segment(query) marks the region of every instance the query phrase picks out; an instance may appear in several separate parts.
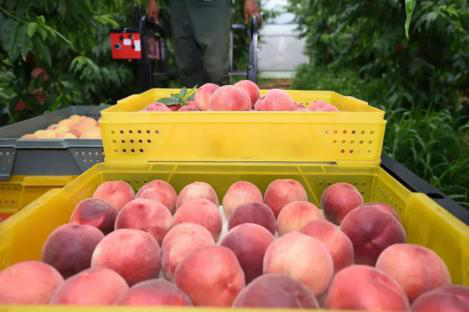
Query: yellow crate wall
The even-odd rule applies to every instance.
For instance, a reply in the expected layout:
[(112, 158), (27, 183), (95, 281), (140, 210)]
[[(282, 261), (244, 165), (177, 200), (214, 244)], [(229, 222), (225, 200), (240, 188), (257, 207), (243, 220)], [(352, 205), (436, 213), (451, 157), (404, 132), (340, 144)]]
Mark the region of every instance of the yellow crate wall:
[(133, 95), (121, 100), (115, 105), (103, 111), (100, 123), (103, 136), (103, 143), (107, 161), (131, 162), (136, 160), (149, 161), (311, 161), (322, 162), (327, 161), (379, 164), (385, 128), (384, 112), (369, 105), (364, 101), (327, 91), (303, 91), (293, 90), (287, 91), (296, 102), (309, 103), (314, 100), (325, 100), (337, 106), (342, 112), (235, 112), (231, 111), (219, 112), (138, 112), (148, 104), (180, 90), (174, 89), (151, 89), (141, 94)]

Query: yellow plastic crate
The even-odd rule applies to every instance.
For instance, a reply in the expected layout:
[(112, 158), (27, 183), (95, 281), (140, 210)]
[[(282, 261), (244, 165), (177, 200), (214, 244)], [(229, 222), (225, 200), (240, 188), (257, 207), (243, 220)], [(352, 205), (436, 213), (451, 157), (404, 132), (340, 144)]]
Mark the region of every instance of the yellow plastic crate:
[(24, 207), (49, 190), (53, 188), (62, 187), (73, 180), (74, 176), (12, 176), (8, 181), (0, 181), (0, 222)]
[(255, 183), (263, 191), (272, 180), (279, 178), (294, 178), (303, 184), (311, 201), (318, 204), (321, 193), (330, 184), (341, 181), (352, 183), (360, 190), (366, 201), (379, 201), (389, 203), (397, 209), (408, 236), (408, 242), (420, 244), (429, 247), (439, 254), (448, 266), (454, 283), (469, 285), (469, 231), (468, 227), (424, 194), (411, 192), (391, 176), (378, 166), (348, 166), (322, 165), (302, 163), (253, 163), (173, 162), (150, 164), (135, 164), (131, 166), (104, 163), (96, 165), (63, 188), (51, 190), (17, 213), (0, 224), (0, 269), (17, 262), (30, 259), (40, 259), (41, 248), (49, 233), (62, 224), (67, 223), (74, 207), (80, 200), (91, 196), (94, 191), (102, 182), (110, 180), (125, 180), (137, 190), (145, 183), (154, 179), (168, 180), (179, 192), (185, 184), (195, 181), (205, 181), (211, 184), (221, 198), (233, 182), (240, 180), (246, 180)]
[[(219, 112), (138, 112), (143, 108), (156, 100), (179, 91), (178, 89), (152, 89), (143, 93), (130, 96), (121, 100), (115, 105), (102, 111), (100, 122), (106, 161), (203, 161), (295, 161), (379, 164), (385, 129), (384, 111), (377, 109), (360, 100), (328, 91), (287, 91), (296, 102), (308, 103), (314, 100), (324, 100), (337, 106), (342, 112), (235, 112), (231, 111)], [(265, 95), (266, 90), (260, 90)]]

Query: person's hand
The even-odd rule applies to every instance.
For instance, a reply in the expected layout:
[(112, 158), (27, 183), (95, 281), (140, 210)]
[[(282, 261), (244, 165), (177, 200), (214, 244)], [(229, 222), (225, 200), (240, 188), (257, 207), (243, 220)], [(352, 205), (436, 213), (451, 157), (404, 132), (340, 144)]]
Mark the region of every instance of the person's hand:
[(147, 5), (147, 15), (151, 21), (155, 22), (159, 21), (159, 18), (160, 8), (156, 0), (148, 0)]
[(255, 16), (257, 20), (259, 27), (262, 23), (262, 18), (259, 6), (258, 5), (256, 0), (245, 0), (244, 5), (244, 15), (245, 23), (248, 23), (249, 19), (253, 16)]

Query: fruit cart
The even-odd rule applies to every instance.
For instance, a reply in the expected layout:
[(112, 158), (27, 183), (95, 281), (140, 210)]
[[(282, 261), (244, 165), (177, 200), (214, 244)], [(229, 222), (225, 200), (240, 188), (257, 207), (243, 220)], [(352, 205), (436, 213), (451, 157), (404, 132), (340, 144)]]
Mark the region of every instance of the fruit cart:
[[(128, 97), (101, 112), (100, 124), (106, 161), (95, 164), (64, 187), (50, 190), (20, 211), (0, 224), (0, 269), (22, 261), (43, 258), (52, 234), (76, 216), (77, 205), (90, 198), (101, 199), (109, 205), (118, 203), (122, 213), (137, 191), (143, 206), (161, 204), (144, 197), (145, 187), (157, 180), (173, 189), (178, 199), (187, 187), (199, 181), (208, 184), (215, 194), (203, 200), (218, 209), (218, 200), (223, 198), (237, 182), (248, 181), (264, 195), (263, 200), (267, 202), (267, 194), (276, 180), (295, 181), (303, 190), (299, 197), (323, 208), (323, 197), (331, 185), (343, 183), (356, 190), (355, 194), (367, 203), (387, 203), (395, 215), (375, 208), (365, 208), (377, 215), (385, 216), (386, 222), (395, 223), (398, 242), (422, 245), (440, 258), (454, 284), (469, 285), (469, 213), (401, 165), (382, 153), (385, 125), (384, 112), (358, 99), (327, 91), (287, 91), (295, 103), (308, 103), (314, 101), (327, 101), (341, 112), (269, 111), (201, 111), (195, 112), (141, 111), (148, 105), (177, 91), (169, 89), (152, 89), (143, 93)], [(189, 260), (181, 260), (175, 272), (174, 283), (189, 294), (194, 303), (204, 305), (210, 300), (190, 283), (185, 283), (186, 275), (198, 285), (211, 278), (197, 278), (196, 274), (205, 274), (205, 267), (194, 271), (191, 264), (204, 257), (202, 252), (193, 251)], [(323, 295), (333, 275), (332, 261), (327, 258), (316, 260), (324, 266), (324, 270), (313, 270), (327, 275), (321, 289), (314, 289), (308, 283), (306, 292), (313, 294), (322, 306), (327, 299)], [(126, 252), (115, 251), (113, 258), (92, 254), (91, 263), (105, 263), (128, 256), (138, 262), (125, 241), (119, 240)], [(127, 227), (123, 226), (104, 238), (101, 250), (113, 249), (107, 242)], [(217, 233), (208, 232), (224, 244), (227, 228), (218, 224)], [(229, 285), (238, 293), (245, 283), (240, 278)], [(114, 191), (113, 180), (123, 184), (117, 196), (106, 196)], [(133, 275), (116, 269), (130, 285), (134, 283)], [(157, 261), (159, 254), (154, 251), (142, 267)], [(61, 307), (35, 307), (27, 307), (32, 311), (61, 309)], [(235, 296), (230, 294), (228, 300), (223, 295), (220, 302), (231, 305)], [(164, 250), (164, 234), (154, 233), (155, 242), (160, 239)], [(173, 203), (178, 206), (174, 216), (175, 221), (185, 203)], [(390, 232), (377, 228), (373, 235), (385, 235)], [(151, 235), (143, 231), (125, 232), (134, 235)], [(93, 311), (92, 307), (71, 307), (83, 311)], [(204, 249), (209, 254), (224, 247), (215, 246), (212, 250)], [(344, 217), (342, 228), (347, 235), (345, 223), (351, 218)], [(10, 306), (11, 311), (21, 311), (22, 306)], [(116, 311), (114, 307), (102, 307), (102, 311)], [(159, 274), (160, 268), (153, 268), (149, 274)], [(402, 294), (402, 307), (409, 304)], [(313, 299), (309, 308), (319, 304)], [(165, 307), (151, 309), (164, 312)], [(264, 259), (264, 265), (269, 268), (269, 261)], [(360, 207), (350, 211), (366, 211)], [(221, 261), (207, 269), (222, 265)], [(325, 250), (320, 243), (316, 250)], [(304, 257), (315, 258), (311, 252)], [(260, 90), (262, 96), (270, 91)], [(277, 223), (281, 214), (276, 211)]]

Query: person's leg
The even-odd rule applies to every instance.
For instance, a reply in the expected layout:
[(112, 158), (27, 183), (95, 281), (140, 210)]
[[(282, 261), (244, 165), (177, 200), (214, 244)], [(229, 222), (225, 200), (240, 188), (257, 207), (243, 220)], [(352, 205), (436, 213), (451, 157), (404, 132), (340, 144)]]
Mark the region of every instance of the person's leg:
[(190, 8), (189, 12), (194, 27), (195, 37), (202, 50), (202, 59), (204, 71), (207, 81), (221, 85), (229, 84), (229, 35), (231, 27), (231, 0), (184, 0)]
[(203, 69), (202, 54), (202, 49), (196, 41), (192, 23), (189, 13), (190, 8), (186, 4), (184, 0), (169, 1), (171, 27), (176, 61), (181, 80), (185, 86), (190, 88), (197, 85), (199, 86), (205, 83), (205, 77)]

